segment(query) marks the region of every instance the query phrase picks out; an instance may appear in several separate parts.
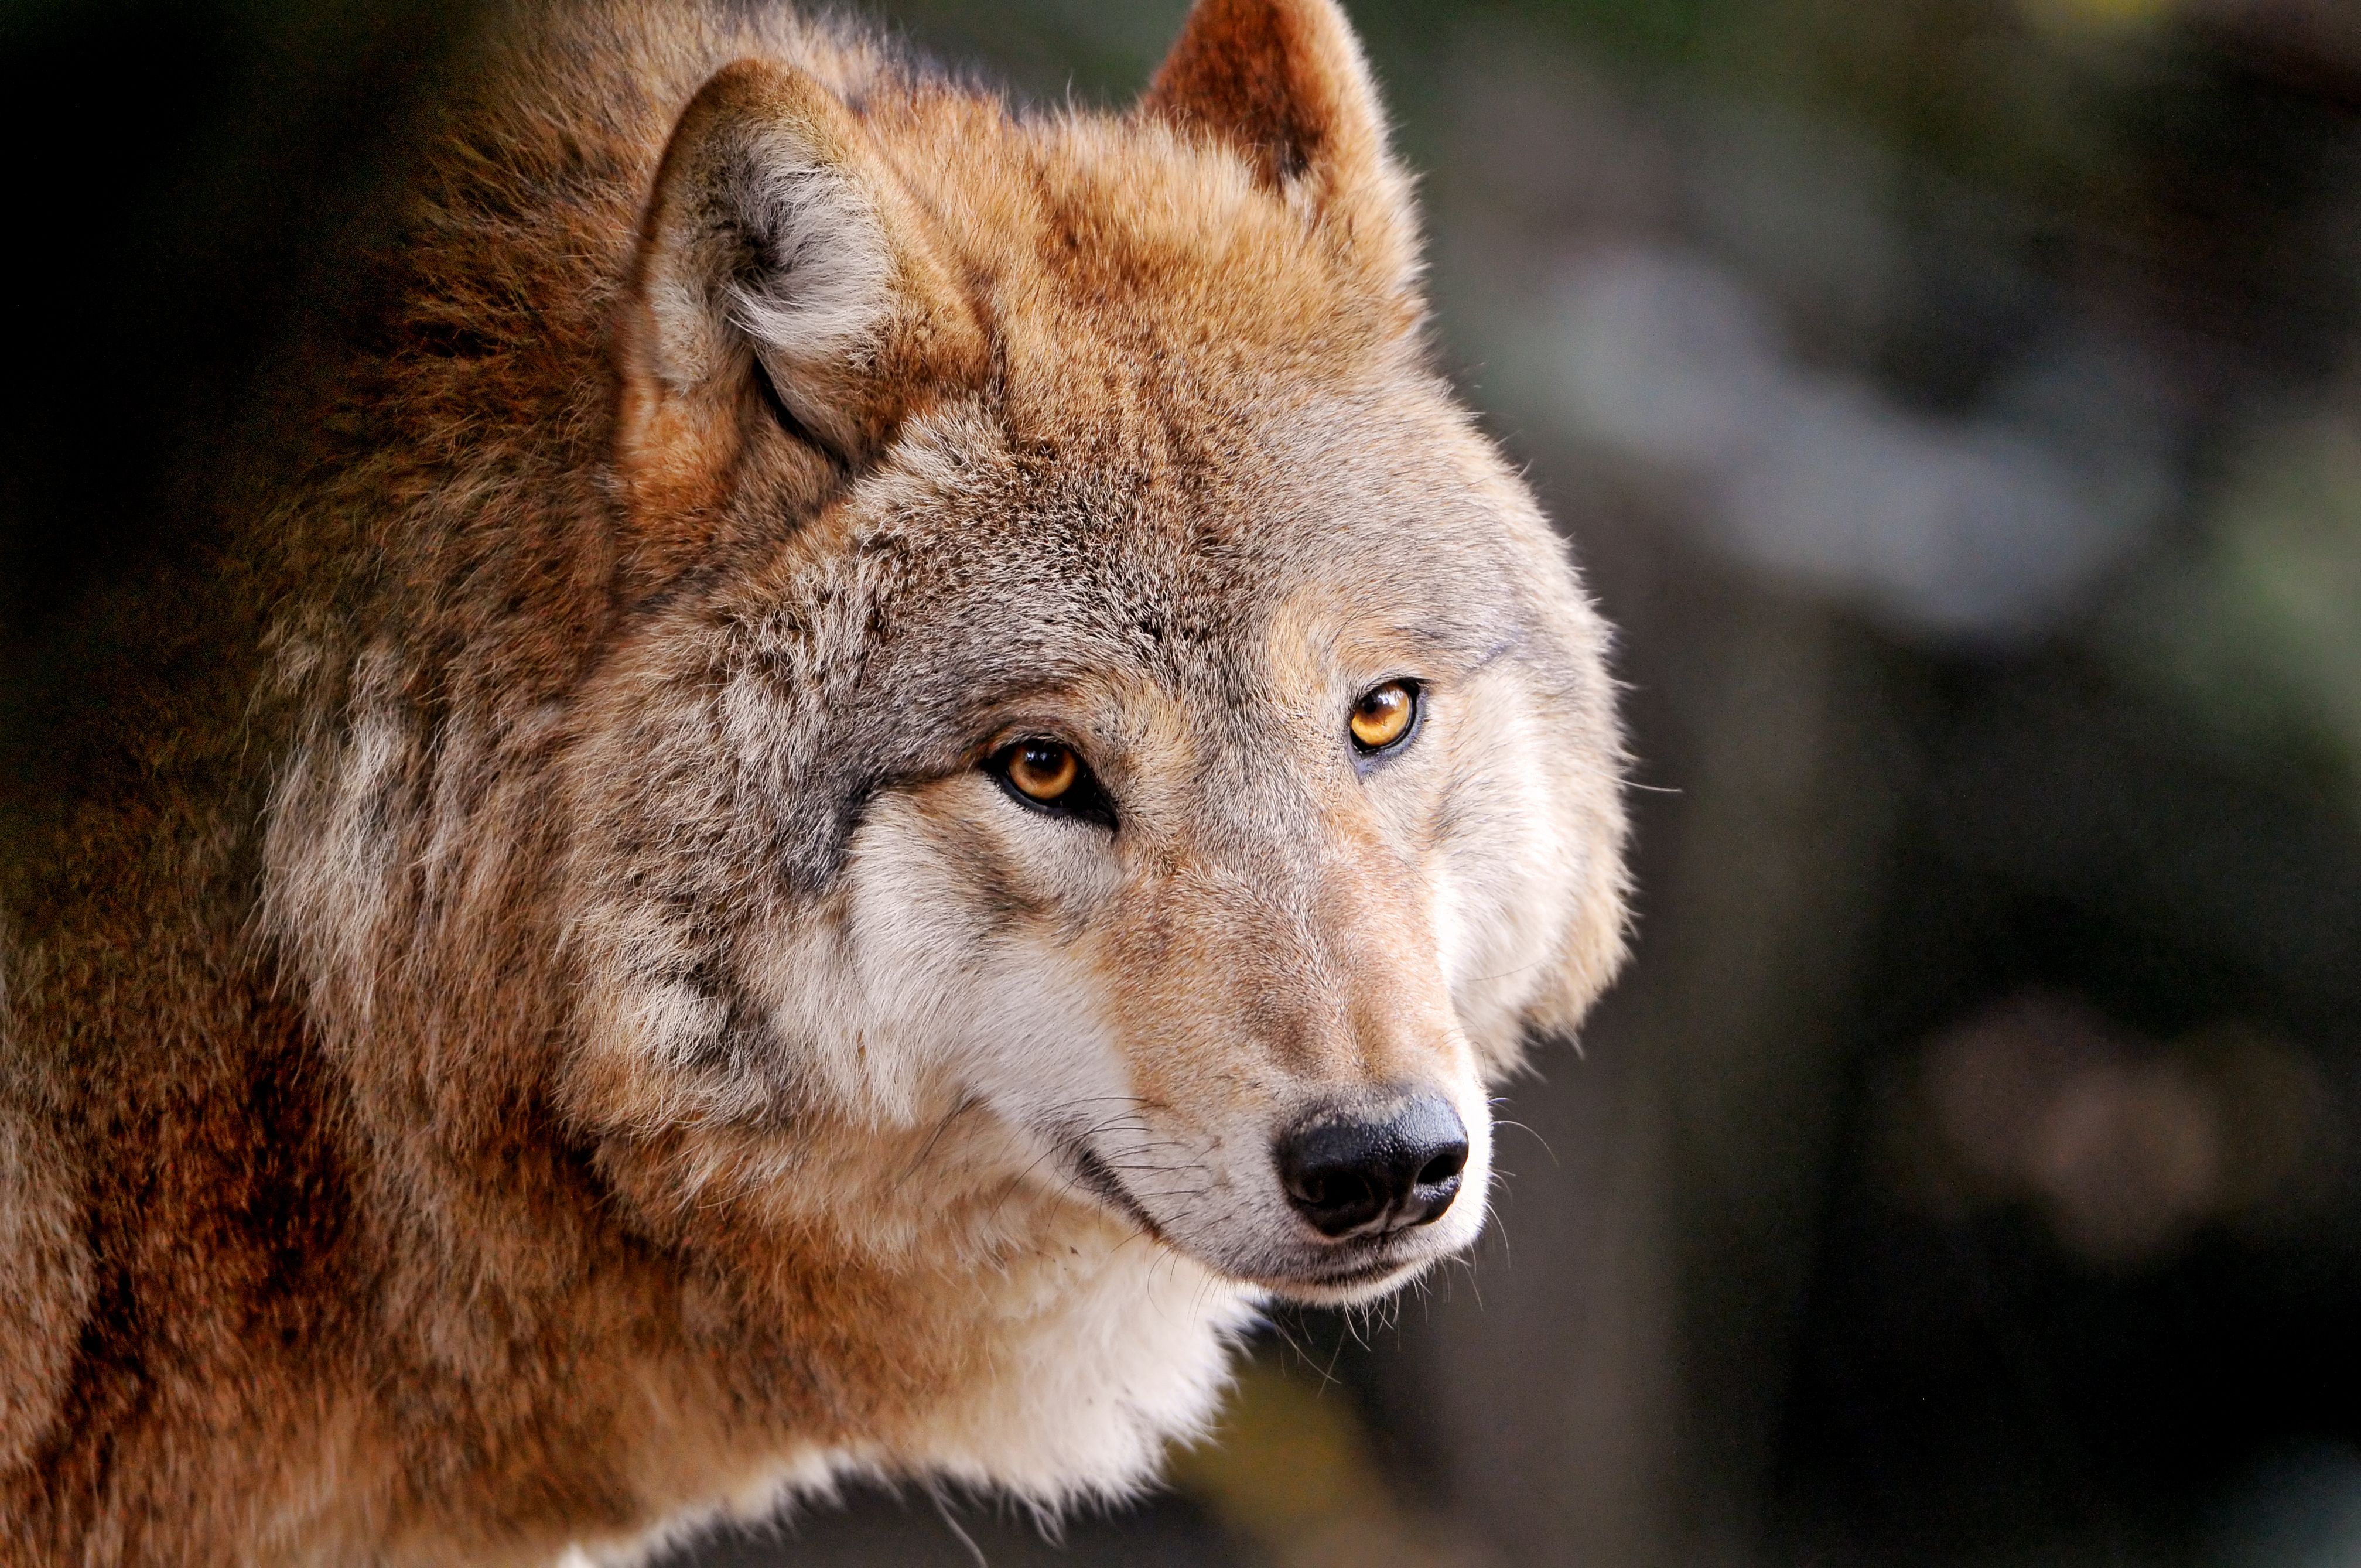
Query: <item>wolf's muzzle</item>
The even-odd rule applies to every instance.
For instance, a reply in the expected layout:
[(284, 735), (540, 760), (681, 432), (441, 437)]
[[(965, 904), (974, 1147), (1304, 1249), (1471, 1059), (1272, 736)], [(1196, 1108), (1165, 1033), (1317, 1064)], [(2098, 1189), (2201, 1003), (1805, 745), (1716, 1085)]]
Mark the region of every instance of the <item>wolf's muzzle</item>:
[(1397, 1104), (1389, 1113), (1373, 1117), (1359, 1108), (1330, 1107), (1315, 1113), (1279, 1138), (1276, 1152), (1282, 1184), (1293, 1206), (1322, 1234), (1335, 1238), (1384, 1234), (1432, 1223), (1447, 1212), (1456, 1195), (1470, 1149), (1464, 1124), (1447, 1100), (1426, 1092)]

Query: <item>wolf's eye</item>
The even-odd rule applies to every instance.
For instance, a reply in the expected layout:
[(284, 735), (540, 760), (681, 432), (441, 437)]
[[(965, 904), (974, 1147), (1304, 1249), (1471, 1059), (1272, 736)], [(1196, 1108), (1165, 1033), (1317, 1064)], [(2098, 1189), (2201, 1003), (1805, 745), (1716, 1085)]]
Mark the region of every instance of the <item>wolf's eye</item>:
[(1360, 697), (1352, 711), (1347, 724), (1356, 748), (1365, 754), (1374, 754), (1400, 745), (1410, 736), (1419, 713), (1419, 687), (1410, 681), (1395, 680), (1377, 686)]
[(1080, 817), (1113, 827), (1113, 807), (1090, 770), (1072, 748), (1056, 740), (1036, 738), (1016, 742), (994, 754), (984, 764), (1013, 798), (1027, 806), (1056, 815)]
[(1014, 787), (1030, 800), (1042, 805), (1052, 804), (1067, 795), (1082, 774), (1079, 759), (1070, 748), (1049, 740), (1027, 741), (1012, 749), (1005, 767), (1005, 775)]

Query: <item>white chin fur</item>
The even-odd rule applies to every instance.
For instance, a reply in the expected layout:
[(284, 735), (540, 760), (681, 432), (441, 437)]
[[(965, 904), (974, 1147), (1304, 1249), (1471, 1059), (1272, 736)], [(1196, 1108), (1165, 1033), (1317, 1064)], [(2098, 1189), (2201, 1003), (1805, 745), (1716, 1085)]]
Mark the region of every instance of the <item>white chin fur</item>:
[(1013, 1322), (994, 1376), (966, 1397), (938, 1409), (906, 1442), (906, 1456), (958, 1480), (1000, 1487), (1052, 1508), (1083, 1498), (1123, 1497), (1151, 1479), (1170, 1443), (1202, 1435), (1229, 1381), (1230, 1350), (1255, 1320), (1265, 1292), (1224, 1279), (1159, 1245), (1118, 1241), (1073, 1257), (1067, 1267), (1041, 1271), (1008, 1307)]

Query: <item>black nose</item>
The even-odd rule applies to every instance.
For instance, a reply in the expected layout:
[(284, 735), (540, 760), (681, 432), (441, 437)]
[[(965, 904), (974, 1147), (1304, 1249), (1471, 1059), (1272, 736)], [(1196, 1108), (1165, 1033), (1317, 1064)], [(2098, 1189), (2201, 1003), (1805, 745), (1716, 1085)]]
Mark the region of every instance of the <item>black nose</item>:
[(1388, 1233), (1432, 1223), (1447, 1210), (1456, 1195), (1469, 1150), (1465, 1126), (1452, 1106), (1440, 1096), (1426, 1093), (1375, 1119), (1357, 1110), (1331, 1110), (1315, 1113), (1279, 1139), (1277, 1153), (1282, 1183), (1293, 1205), (1319, 1231), (1331, 1237)]

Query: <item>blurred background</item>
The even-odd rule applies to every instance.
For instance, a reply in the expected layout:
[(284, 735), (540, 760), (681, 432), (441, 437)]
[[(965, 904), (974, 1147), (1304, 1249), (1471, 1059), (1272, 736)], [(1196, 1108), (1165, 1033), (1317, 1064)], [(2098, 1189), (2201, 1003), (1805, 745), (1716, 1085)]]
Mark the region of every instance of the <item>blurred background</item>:
[[(987, 1497), (865, 1493), (681, 1556), (689, 1563), (1426, 1565), (2070, 1565), (2312, 1568), (2361, 1564), (2361, 1355), (2338, 1369), (2361, 1321), (2361, 3), (2339, 0), (1359, 0), (1353, 5), (1428, 203), (1439, 356), (1546, 497), (1621, 634), (1638, 770), (1638, 959), (1576, 1051), (1555, 1047), (1508, 1092), (1498, 1221), (1474, 1261), (1370, 1315), (1282, 1314), (1257, 1345), (1217, 1442), (1180, 1457), (1170, 1492), (1049, 1535)], [(80, 596), (157, 547), (153, 520), (287, 331), (324, 236), (363, 212), (395, 110), (466, 33), (464, 8), (410, 0), (0, 0), (0, 104), (20, 225), (0, 434), (0, 657), (14, 662), (71, 632)], [(1038, 104), (1126, 100), (1178, 27), (1180, 0), (878, 0), (881, 21)]]

